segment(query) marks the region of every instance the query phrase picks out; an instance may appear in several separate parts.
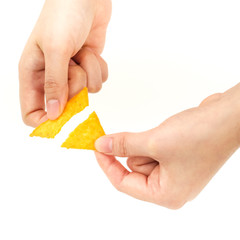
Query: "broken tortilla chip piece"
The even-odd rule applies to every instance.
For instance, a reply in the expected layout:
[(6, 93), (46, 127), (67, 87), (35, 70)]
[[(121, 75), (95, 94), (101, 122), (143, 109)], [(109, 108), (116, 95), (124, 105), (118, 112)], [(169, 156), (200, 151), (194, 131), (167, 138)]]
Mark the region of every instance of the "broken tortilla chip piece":
[(69, 134), (69, 136), (65, 142), (63, 143), (61, 147), (78, 149), (95, 150), (95, 148), (94, 144), (97, 139), (102, 136), (106, 134), (105, 133), (101, 125), (97, 115), (95, 112), (91, 113), (87, 120), (77, 126), (74, 131)]
[(84, 89), (68, 101), (65, 108), (63, 112), (59, 118), (55, 120), (48, 120), (45, 122), (41, 124), (36, 128), (34, 130), (30, 135), (32, 137), (34, 136), (38, 136), (44, 138), (53, 138), (58, 134), (65, 123), (69, 121), (72, 117), (83, 110), (83, 109), (89, 105), (88, 96), (88, 91), (86, 87)]

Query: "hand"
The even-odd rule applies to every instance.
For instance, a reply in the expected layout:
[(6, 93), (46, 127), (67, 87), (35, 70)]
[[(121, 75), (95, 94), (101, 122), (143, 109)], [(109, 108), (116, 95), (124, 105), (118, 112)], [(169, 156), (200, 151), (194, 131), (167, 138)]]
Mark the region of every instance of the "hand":
[[(99, 164), (113, 185), (120, 191), (139, 199), (155, 203), (170, 208), (175, 209), (180, 207), (197, 196), (218, 170), (234, 152), (239, 146), (239, 139), (240, 85), (238, 85), (223, 94), (216, 94), (211, 96), (201, 103), (199, 107), (193, 108), (180, 113), (170, 118), (154, 129), (141, 133), (122, 133), (109, 135), (98, 139), (95, 144), (96, 148), (99, 152), (94, 152)], [(119, 163), (114, 156), (124, 157), (128, 157), (127, 162), (130, 172)]]
[[(46, 0), (45, 4), (35, 27), (26, 45), (19, 63), (20, 96), (21, 108), (23, 120), (26, 124), (34, 127), (48, 119), (56, 119), (62, 112), (68, 99), (77, 93), (87, 85), (89, 92), (96, 92), (100, 90), (103, 82), (106, 81), (108, 74), (107, 65), (100, 55), (104, 47), (106, 31), (111, 15), (111, 0)], [(47, 114), (45, 110), (45, 97), (46, 98)]]

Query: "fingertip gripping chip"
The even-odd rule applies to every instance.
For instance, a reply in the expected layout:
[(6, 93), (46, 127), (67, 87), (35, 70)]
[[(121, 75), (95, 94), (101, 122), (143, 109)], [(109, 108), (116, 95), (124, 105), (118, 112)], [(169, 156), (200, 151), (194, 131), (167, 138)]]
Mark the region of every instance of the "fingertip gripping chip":
[(36, 128), (34, 130), (30, 135), (32, 137), (36, 136), (44, 138), (54, 138), (60, 131), (64, 124), (70, 120), (73, 116), (80, 112), (84, 109), (89, 105), (88, 96), (88, 91), (86, 87), (84, 89), (68, 101), (65, 108), (63, 112), (59, 118), (55, 120), (48, 120), (45, 122), (41, 124)]

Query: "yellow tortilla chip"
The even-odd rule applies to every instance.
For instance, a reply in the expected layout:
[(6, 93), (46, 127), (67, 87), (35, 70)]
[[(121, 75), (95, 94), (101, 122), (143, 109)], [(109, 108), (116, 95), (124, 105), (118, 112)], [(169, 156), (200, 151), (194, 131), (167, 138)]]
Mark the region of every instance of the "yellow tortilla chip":
[(77, 128), (71, 133), (70, 134), (66, 141), (63, 143), (61, 147), (79, 149), (95, 150), (95, 148), (94, 144), (97, 139), (102, 136), (106, 134), (105, 133), (101, 125), (97, 115), (94, 111), (83, 123), (79, 124)]
[(84, 88), (84, 89), (68, 101), (65, 108), (63, 112), (59, 118), (55, 120), (48, 120), (45, 122), (41, 124), (36, 128), (34, 130), (30, 135), (31, 137), (36, 136), (42, 137), (45, 138), (54, 138), (60, 131), (64, 124), (68, 121), (76, 114), (80, 112), (86, 107), (89, 105), (88, 96), (88, 92), (87, 88)]

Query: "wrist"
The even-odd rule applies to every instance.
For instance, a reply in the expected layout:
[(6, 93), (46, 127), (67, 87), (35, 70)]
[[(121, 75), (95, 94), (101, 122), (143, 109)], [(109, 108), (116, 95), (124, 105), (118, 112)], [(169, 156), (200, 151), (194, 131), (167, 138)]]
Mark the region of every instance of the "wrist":
[(240, 83), (239, 83), (233, 87), (222, 94), (220, 101), (221, 107), (223, 111), (226, 115), (228, 117), (229, 129), (230, 131), (233, 135), (233, 139), (236, 139), (237, 143), (237, 148), (239, 148), (240, 146)]

